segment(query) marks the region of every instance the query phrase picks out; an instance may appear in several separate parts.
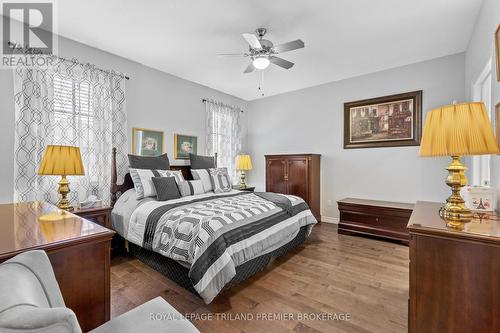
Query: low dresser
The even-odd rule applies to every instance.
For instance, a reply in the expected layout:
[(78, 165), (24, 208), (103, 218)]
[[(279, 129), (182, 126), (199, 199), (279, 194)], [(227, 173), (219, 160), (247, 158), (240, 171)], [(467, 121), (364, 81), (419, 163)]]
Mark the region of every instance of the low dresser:
[(41, 221), (39, 216), (58, 211), (56, 207), (50, 204), (42, 202), (25, 202), (27, 203), (0, 204), (0, 263), (22, 252), (37, 249), (43, 250), (47, 253), (53, 268), (66, 305), (75, 312), (82, 330), (85, 332), (101, 325), (110, 319), (110, 245), (114, 232), (90, 221), (68, 212), (64, 214), (64, 219), (53, 221)]
[(496, 214), (475, 213), (473, 221), (466, 224), (465, 229), (461, 231), (448, 228), (438, 213), (441, 203), (417, 202), (408, 225), (410, 235), (409, 320), (409, 333), (427, 333), (464, 332), (485, 333), (500, 332), (500, 216)]

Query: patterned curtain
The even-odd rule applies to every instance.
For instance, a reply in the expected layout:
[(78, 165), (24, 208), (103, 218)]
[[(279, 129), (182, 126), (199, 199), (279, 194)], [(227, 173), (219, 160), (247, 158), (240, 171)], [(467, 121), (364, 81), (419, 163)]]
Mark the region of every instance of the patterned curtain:
[(37, 173), (46, 145), (68, 145), (80, 147), (86, 175), (69, 177), (70, 185), (69, 201), (73, 204), (84, 200), (90, 195), (95, 195), (105, 203), (110, 202), (111, 164), (112, 146), (117, 148), (117, 169), (121, 179), (126, 172), (126, 141), (125, 81), (123, 75), (98, 69), (89, 64), (81, 64), (75, 60), (71, 61), (53, 56), (43, 56), (48, 58), (49, 66), (38, 67), (34, 66), (26, 67), (22, 66), (14, 69), (15, 121), (14, 195), (14, 201), (29, 201), (40, 200), (56, 203), (58, 199), (57, 188), (60, 177), (52, 176), (39, 176)]
[(207, 114), (207, 140), (206, 151), (207, 155), (212, 156), (217, 152), (218, 156), (217, 167), (227, 167), (228, 172), (234, 183), (238, 182), (238, 177), (235, 165), (235, 158), (241, 150), (240, 123), (240, 117), (241, 109), (237, 107), (231, 106), (212, 100), (207, 99), (205, 103)]

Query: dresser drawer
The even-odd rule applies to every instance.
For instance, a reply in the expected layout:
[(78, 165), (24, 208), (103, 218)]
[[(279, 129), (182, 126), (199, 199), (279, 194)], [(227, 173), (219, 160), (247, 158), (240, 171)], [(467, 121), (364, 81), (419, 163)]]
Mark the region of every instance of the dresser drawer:
[(399, 231), (405, 232), (408, 220), (403, 218), (397, 217), (393, 217), (377, 215), (370, 215), (348, 212), (344, 212), (346, 213), (341, 213), (341, 220), (344, 222), (350, 222), (356, 224), (372, 226), (374, 227)]

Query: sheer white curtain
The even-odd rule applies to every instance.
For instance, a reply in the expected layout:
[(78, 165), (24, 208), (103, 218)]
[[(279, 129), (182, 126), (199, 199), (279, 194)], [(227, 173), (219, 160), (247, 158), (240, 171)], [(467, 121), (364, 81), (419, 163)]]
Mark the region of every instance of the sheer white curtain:
[(228, 105), (217, 101), (207, 99), (205, 103), (207, 118), (207, 140), (206, 151), (207, 155), (212, 156), (217, 153), (218, 158), (217, 167), (226, 167), (234, 183), (238, 181), (237, 172), (235, 166), (235, 158), (241, 150), (241, 140), (240, 121), (241, 109), (237, 107)]
[(93, 194), (107, 203), (110, 199), (111, 165), (111, 147), (117, 147), (117, 166), (119, 174), (122, 178), (126, 171), (126, 141), (125, 82), (123, 75), (98, 69), (93, 66), (50, 56), (50, 66), (38, 67), (19, 67), (14, 70), (15, 124), (14, 201), (42, 200), (54, 203), (58, 202), (57, 185), (60, 177), (52, 176), (39, 176), (37, 173), (46, 145), (68, 145), (80, 147), (85, 170), (85, 176), (68, 177), (70, 182), (69, 200), (73, 205)]

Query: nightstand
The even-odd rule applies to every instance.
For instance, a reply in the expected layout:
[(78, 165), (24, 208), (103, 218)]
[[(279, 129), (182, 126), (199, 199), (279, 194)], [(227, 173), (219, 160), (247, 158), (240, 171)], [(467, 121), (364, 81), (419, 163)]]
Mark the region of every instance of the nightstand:
[(244, 188), (240, 188), (240, 186), (239, 185), (235, 185), (234, 187), (233, 185), (233, 189), (239, 190), (242, 191), (254, 192), (255, 191), (255, 187), (247, 186), (249, 187)]
[(76, 208), (70, 213), (72, 213), (86, 219), (98, 224), (104, 227), (112, 230), (111, 213), (112, 207), (108, 206), (104, 206), (100, 207), (95, 207), (84, 209), (80, 209)]

